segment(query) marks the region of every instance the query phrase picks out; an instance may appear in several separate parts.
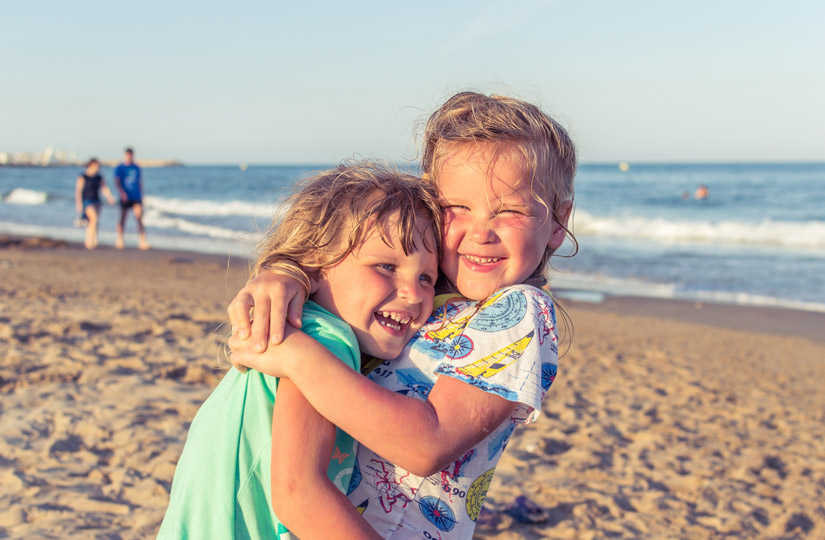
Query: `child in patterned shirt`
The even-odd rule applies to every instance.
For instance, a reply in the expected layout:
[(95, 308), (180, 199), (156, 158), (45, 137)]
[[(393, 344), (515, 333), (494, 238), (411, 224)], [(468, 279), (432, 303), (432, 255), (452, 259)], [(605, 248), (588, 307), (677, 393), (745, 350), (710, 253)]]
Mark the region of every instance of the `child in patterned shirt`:
[[(470, 539), (497, 463), (515, 427), (537, 420), (543, 399), (556, 375), (558, 348), (553, 300), (544, 289), (549, 258), (569, 234), (567, 226), (572, 207), (576, 161), (574, 145), (563, 127), (536, 107), (517, 99), (466, 92), (453, 96), (430, 117), (425, 130), (424, 175), (438, 190), (444, 217), (440, 283), (435, 312), (397, 358), (372, 368), (368, 380), (342, 368), (322, 347), (294, 327), (301, 324), (296, 312), (304, 293), (296, 280), (265, 271), (240, 291), (228, 309), (233, 326), (233, 362), (290, 379), (318, 412), (361, 442), (348, 498), (383, 538)], [(249, 311), (252, 306), (273, 315), (250, 320)], [(353, 288), (365, 286), (353, 279)], [(284, 327), (285, 317), (294, 324)]]

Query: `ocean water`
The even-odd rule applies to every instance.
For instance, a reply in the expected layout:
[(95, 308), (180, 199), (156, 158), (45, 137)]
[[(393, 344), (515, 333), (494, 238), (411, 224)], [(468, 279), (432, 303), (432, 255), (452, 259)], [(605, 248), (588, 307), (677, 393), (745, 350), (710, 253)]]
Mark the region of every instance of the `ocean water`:
[[(579, 244), (578, 254), (569, 258), (554, 258), (551, 283), (576, 299), (596, 301), (606, 294), (649, 296), (752, 305), (770, 305), (825, 312), (825, 164), (632, 164), (624, 173), (615, 165), (582, 165), (577, 176), (573, 229)], [(192, 166), (144, 170), (145, 220), (149, 241), (154, 247), (247, 256), (296, 180), (327, 166), (251, 166), (244, 171), (236, 166)], [(73, 195), (79, 168), (0, 168), (0, 234), (37, 235), (82, 242), (83, 230), (72, 227), (75, 214)], [(100, 242), (113, 245), (117, 208), (103, 205)], [(710, 197), (696, 201), (691, 195), (700, 184), (709, 186)], [(135, 225), (131, 215), (127, 224), (127, 246), (136, 244)], [(112, 170), (104, 168), (102, 173), (112, 189)], [(570, 253), (573, 245), (568, 242), (559, 253)]]

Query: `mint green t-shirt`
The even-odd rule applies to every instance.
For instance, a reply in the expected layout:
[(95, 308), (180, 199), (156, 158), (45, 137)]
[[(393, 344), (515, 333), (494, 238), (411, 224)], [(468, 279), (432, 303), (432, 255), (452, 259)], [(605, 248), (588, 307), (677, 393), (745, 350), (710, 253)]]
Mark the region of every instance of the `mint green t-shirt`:
[[(264, 539), (279, 538), (279, 532), (286, 532), (271, 507), (271, 439), (278, 434), (272, 432), (272, 417), (277, 385), (277, 379), (253, 370), (243, 373), (231, 368), (198, 411), (193, 421), (173, 478), (169, 504), (158, 535), (158, 539)], [(347, 324), (313, 302), (306, 302), (303, 312), (303, 331), (320, 342), (347, 365), (358, 371), (360, 367), (360, 354), (355, 335)], [(335, 459), (331, 459), (328, 471), (329, 479), (345, 494), (355, 463), (356, 448), (354, 440), (343, 431), (337, 430)]]

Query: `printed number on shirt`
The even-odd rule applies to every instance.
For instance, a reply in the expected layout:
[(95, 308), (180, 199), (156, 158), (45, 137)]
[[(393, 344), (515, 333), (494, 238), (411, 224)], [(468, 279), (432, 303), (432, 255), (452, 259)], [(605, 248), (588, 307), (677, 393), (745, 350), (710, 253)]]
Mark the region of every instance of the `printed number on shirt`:
[(377, 367), (370, 373), (374, 377), (381, 377), (386, 378), (390, 376), (393, 372), (393, 370), (387, 368)]
[(460, 498), (466, 498), (466, 492), (457, 488), (452, 487), (448, 482), (442, 485), (444, 491)]

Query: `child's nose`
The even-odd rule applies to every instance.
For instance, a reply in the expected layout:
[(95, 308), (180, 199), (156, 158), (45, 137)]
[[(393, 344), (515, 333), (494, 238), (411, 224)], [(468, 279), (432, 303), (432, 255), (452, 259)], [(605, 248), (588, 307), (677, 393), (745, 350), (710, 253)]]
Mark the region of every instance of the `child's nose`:
[(478, 243), (486, 243), (492, 241), (494, 235), (493, 233), (492, 220), (484, 218), (486, 219), (480, 219), (474, 220), (471, 227), (470, 234), (472, 240)]
[(415, 278), (416, 279), (405, 279), (400, 282), (398, 286), (398, 292), (399, 296), (411, 304), (417, 304), (423, 302), (423, 288), (419, 279)]

